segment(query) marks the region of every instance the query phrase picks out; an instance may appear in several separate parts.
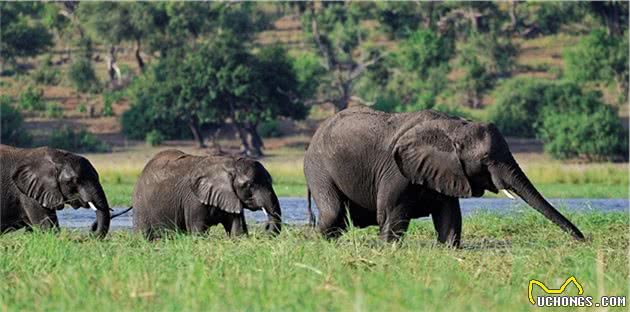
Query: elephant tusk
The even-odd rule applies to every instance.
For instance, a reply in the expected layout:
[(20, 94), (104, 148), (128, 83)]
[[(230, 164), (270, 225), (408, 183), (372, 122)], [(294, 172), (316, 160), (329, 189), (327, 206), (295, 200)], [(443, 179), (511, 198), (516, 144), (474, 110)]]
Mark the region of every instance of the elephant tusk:
[(265, 207), (261, 207), (263, 212), (264, 212), (265, 216), (267, 216), (268, 218), (268, 213)]
[(88, 205), (89, 205), (91, 210), (96, 211), (97, 211), (97, 209), (94, 204), (90, 201), (89, 203), (88, 201)]
[(516, 199), (514, 195), (508, 190), (506, 189), (502, 189), (502, 191), (508, 198), (512, 199)]

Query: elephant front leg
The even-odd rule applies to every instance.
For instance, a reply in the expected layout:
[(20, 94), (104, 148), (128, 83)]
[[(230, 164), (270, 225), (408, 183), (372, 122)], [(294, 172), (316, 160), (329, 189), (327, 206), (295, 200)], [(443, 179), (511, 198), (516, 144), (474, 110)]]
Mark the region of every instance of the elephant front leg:
[(239, 236), (248, 234), (247, 226), (245, 221), (244, 212), (239, 214), (229, 214), (229, 215), (224, 222), (222, 222), (227, 234), (230, 236)]
[(397, 207), (385, 213), (384, 220), (380, 222), (380, 232), (379, 237), (383, 240), (390, 242), (396, 241), (400, 240), (408, 228), (410, 222), (410, 218), (402, 210), (405, 209), (401, 207)]
[(434, 207), (432, 214), (433, 223), (438, 237), (438, 242), (447, 244), (447, 246), (453, 247), (457, 247), (460, 245), (461, 237), (462, 219), (460, 206), (458, 198), (450, 198), (441, 202), (441, 204)]
[(52, 230), (59, 231), (59, 222), (55, 211), (49, 210), (40, 206), (38, 203), (29, 203), (25, 205), (24, 209), (26, 213), (29, 227), (36, 227), (42, 230)]

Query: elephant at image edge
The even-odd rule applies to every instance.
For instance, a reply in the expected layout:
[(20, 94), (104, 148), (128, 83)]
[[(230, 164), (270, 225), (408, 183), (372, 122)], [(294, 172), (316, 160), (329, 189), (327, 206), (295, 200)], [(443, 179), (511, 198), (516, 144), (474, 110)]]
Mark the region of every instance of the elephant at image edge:
[(509, 191), (514, 192), (532, 207), (577, 239), (582, 241), (585, 237), (575, 226), (542, 197), (522, 171), (513, 157), (505, 140), (493, 124), (472, 122), (430, 110), (408, 113), (384, 113), (359, 105), (340, 112), (323, 122), (315, 133), (305, 154), (304, 171), (309, 189), (319, 210), (318, 228), (327, 237), (339, 236), (348, 224), (346, 208), (354, 225), (360, 227), (379, 224), (381, 238), (388, 240), (398, 239), (406, 230), (411, 219), (431, 215), (439, 242), (455, 245), (460, 244), (462, 220), (458, 197), (481, 197), (486, 189), (495, 193), (502, 189), (511, 197)]
[(276, 234), (281, 231), (281, 211), (278, 199), (273, 189), (271, 176), (259, 162), (248, 159), (219, 156), (196, 156), (187, 154), (178, 150), (166, 150), (155, 155), (144, 168), (136, 184), (133, 196), (133, 217), (134, 229), (143, 232), (148, 239), (156, 238), (157, 230), (178, 230), (186, 232), (198, 233), (206, 231), (211, 225), (222, 224), (229, 235), (247, 234), (247, 229), (244, 217), (243, 207), (254, 211), (262, 209), (269, 217), (265, 227), (267, 231)]
[(16, 148), (5, 145), (0, 145), (0, 167), (2, 183), (0, 202), (0, 233), (27, 227), (37, 226), (44, 229), (57, 229), (60, 225), (55, 211), (63, 209), (66, 203), (75, 208), (81, 207), (96, 209), (96, 226), (94, 230), (100, 237), (104, 237), (108, 232), (110, 223), (110, 209), (97, 172), (87, 159), (69, 152), (46, 147), (27, 149)]

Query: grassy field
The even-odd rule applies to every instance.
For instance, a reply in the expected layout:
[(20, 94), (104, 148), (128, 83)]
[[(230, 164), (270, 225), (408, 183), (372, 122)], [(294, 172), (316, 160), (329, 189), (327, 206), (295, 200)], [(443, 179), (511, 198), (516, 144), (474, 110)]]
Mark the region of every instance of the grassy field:
[[(553, 198), (624, 198), (628, 196), (629, 181), (628, 164), (601, 163), (597, 164), (569, 164), (548, 159), (545, 155), (516, 154), (517, 159), (534, 184), (546, 197)], [(158, 151), (166, 148), (154, 148), (140, 147), (130, 149), (126, 151), (109, 154), (92, 154), (86, 155), (97, 169), (111, 205), (116, 206), (129, 206), (135, 182), (145, 164)], [(273, 177), (275, 190), (278, 196), (293, 196), (304, 197), (306, 193), (306, 185), (303, 173), (303, 148), (282, 148), (268, 151), (268, 156), (260, 160)], [(176, 147), (190, 153), (199, 154), (201, 152), (190, 147)], [(503, 196), (497, 195), (488, 192), (486, 196), (491, 197)]]
[[(434, 243), (435, 237), (429, 220), (415, 220), (402, 243), (384, 243), (376, 238), (376, 228), (352, 229), (338, 240), (330, 241), (321, 238), (308, 228), (287, 226), (278, 238), (269, 238), (256, 227), (248, 238), (228, 239), (217, 226), (204, 236), (176, 235), (151, 243), (130, 232), (116, 232), (103, 241), (90, 238), (85, 233), (63, 230), (60, 234), (15, 232), (0, 237), (0, 311), (117, 311), (122, 310), (181, 311), (304, 311), (526, 311), (531, 309), (527, 294), (528, 280), (537, 279), (556, 289), (573, 274), (583, 286), (585, 296), (593, 296), (596, 303), (601, 295), (627, 295), (629, 291), (628, 246), (628, 213), (567, 214), (589, 238), (585, 243), (576, 242), (534, 212), (522, 212), (508, 218), (490, 214), (475, 214), (464, 219), (464, 241), (461, 249), (448, 249)], [(571, 285), (567, 291), (572, 296), (578, 291)], [(534, 296), (543, 292), (535, 287)]]

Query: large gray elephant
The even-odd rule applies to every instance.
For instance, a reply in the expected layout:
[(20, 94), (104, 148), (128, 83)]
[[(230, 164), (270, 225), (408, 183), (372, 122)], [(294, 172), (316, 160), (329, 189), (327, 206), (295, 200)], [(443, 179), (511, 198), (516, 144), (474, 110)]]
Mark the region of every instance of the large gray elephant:
[(59, 227), (56, 211), (62, 209), (68, 204), (75, 208), (83, 207), (92, 209), (96, 211), (96, 226), (94, 230), (100, 237), (104, 237), (108, 231), (110, 223), (110, 209), (97, 172), (87, 159), (69, 152), (46, 147), (27, 149), (17, 148), (5, 145), (0, 145), (0, 169), (2, 182), (0, 202), (0, 233), (35, 226), (45, 229), (55, 229)]
[(308, 187), (319, 210), (318, 228), (327, 237), (339, 236), (346, 228), (349, 216), (353, 224), (359, 227), (379, 224), (381, 239), (396, 240), (405, 232), (411, 219), (431, 215), (439, 242), (455, 245), (460, 244), (462, 220), (458, 198), (483, 196), (485, 189), (495, 193), (502, 189), (510, 196), (510, 191), (516, 193), (531, 206), (578, 240), (583, 240), (584, 236), (575, 226), (546, 201), (530, 182), (513, 157), (504, 138), (493, 124), (471, 122), (431, 110), (409, 113), (390, 114), (373, 110), (367, 107), (357, 106), (340, 112), (323, 122), (315, 133), (305, 154), (304, 169)]
[(243, 208), (255, 211), (261, 209), (269, 216), (265, 229), (272, 233), (278, 233), (281, 229), (281, 211), (278, 199), (273, 189), (271, 176), (259, 162), (244, 158), (237, 158), (221, 156), (194, 156), (178, 150), (166, 150), (155, 155), (144, 168), (136, 184), (133, 196), (133, 221), (135, 229), (144, 233), (147, 238), (154, 239), (160, 230), (176, 230), (195, 233), (205, 232), (211, 225), (222, 224), (229, 235), (247, 234), (247, 229), (244, 217)]

